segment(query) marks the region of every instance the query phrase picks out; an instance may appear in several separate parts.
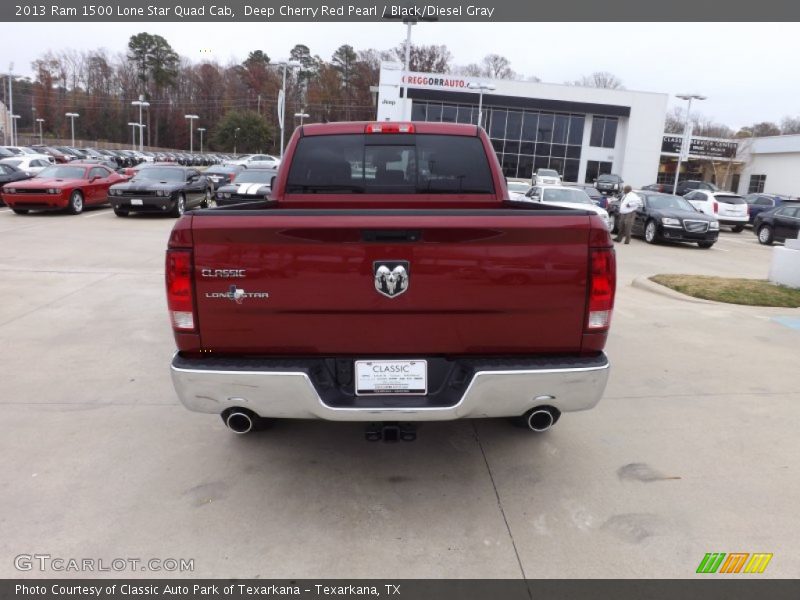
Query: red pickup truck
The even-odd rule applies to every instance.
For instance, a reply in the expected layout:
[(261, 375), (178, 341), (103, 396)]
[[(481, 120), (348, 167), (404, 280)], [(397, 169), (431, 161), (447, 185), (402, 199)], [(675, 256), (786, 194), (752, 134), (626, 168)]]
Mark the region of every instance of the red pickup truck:
[(267, 199), (190, 213), (175, 222), (166, 256), (166, 283), (169, 312), (178, 349), (171, 366), (173, 384), (182, 403), (190, 410), (220, 414), (232, 432), (247, 433), (269, 418), (314, 418), (375, 423), (367, 438), (413, 438), (413, 422), (483, 417), (509, 417), (535, 431), (546, 431), (563, 412), (592, 408), (603, 395), (610, 365), (604, 352), (615, 294), (615, 256), (608, 229), (593, 212), (509, 200), (504, 177), (486, 132), (472, 125), (380, 122), (305, 125), (295, 131)]

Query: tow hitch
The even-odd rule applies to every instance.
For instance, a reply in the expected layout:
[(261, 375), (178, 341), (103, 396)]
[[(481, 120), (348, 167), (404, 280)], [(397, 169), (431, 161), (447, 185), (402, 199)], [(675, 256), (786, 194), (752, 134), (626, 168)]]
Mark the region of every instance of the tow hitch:
[(408, 442), (415, 441), (417, 436), (416, 425), (412, 423), (384, 422), (377, 422), (368, 424), (365, 431), (365, 436), (366, 440), (371, 442), (382, 441), (389, 443), (404, 441)]

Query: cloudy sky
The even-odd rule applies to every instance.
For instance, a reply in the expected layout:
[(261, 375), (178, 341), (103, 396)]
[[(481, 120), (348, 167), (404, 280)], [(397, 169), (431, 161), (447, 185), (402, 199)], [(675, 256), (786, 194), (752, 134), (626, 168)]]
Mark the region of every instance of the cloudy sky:
[[(525, 75), (536, 75), (545, 82), (564, 83), (595, 71), (609, 71), (622, 80), (627, 89), (668, 93), (697, 92), (709, 96), (697, 109), (702, 114), (735, 128), (757, 121), (778, 121), (786, 115), (800, 116), (800, 81), (797, 64), (800, 23), (635, 23), (631, 24), (595, 23), (540, 24), (526, 23), (454, 23), (436, 22), (414, 26), (413, 43), (448, 45), (456, 64), (478, 62), (485, 54), (496, 53), (510, 58), (514, 70)], [(295, 44), (302, 43), (326, 60), (341, 43), (350, 43), (356, 50), (391, 47), (405, 39), (405, 27), (400, 23), (170, 23), (80, 24), (77, 35), (74, 24), (21, 24), (4, 28), (4, 60), (15, 61), (15, 72), (30, 74), (30, 63), (47, 50), (107, 48), (110, 52), (124, 52), (130, 35), (143, 31), (160, 34), (182, 55), (198, 62), (209, 56), (222, 63), (242, 60), (250, 50), (261, 49), (274, 59), (284, 58)]]

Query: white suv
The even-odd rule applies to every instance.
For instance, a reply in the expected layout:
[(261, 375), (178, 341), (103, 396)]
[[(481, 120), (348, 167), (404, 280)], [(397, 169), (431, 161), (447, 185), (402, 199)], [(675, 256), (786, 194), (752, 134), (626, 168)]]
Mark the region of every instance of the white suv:
[(532, 181), (532, 185), (559, 185), (563, 182), (558, 172), (552, 169), (546, 169), (540, 168), (533, 174)]
[(274, 156), (265, 154), (255, 154), (251, 155), (245, 155), (238, 158), (226, 161), (225, 164), (230, 165), (240, 165), (246, 168), (270, 168), (277, 169), (280, 165), (280, 159)]
[(610, 219), (607, 211), (599, 206), (596, 206), (588, 195), (584, 190), (577, 188), (558, 185), (538, 185), (532, 187), (525, 195), (525, 200), (535, 202), (539, 202), (560, 207), (579, 209), (585, 210), (596, 214), (601, 217), (607, 228), (611, 227)]
[(684, 195), (684, 198), (696, 208), (705, 214), (716, 217), (720, 224), (732, 227), (733, 232), (741, 232), (749, 220), (748, 205), (742, 196), (729, 192), (720, 191), (716, 192), (704, 190), (694, 190)]

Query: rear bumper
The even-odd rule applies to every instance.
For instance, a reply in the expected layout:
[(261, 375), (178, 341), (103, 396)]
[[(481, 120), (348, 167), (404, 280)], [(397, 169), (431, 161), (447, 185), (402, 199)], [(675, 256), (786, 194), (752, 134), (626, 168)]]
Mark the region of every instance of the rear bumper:
[(426, 402), (426, 397), (384, 396), (371, 398), (353, 397), (348, 402), (325, 402), (315, 386), (315, 376), (307, 361), (265, 361), (257, 359), (188, 359), (176, 353), (171, 364), (172, 381), (180, 400), (187, 409), (198, 412), (218, 414), (231, 407), (248, 408), (262, 417), (281, 418), (322, 419), (337, 421), (431, 421), (470, 418), (519, 416), (535, 406), (548, 405), (565, 412), (590, 409), (597, 404), (604, 392), (609, 374), (609, 361), (604, 353), (589, 357), (541, 358), (502, 360), (470, 361), (471, 374), (463, 383), (463, 391), (445, 406)]

